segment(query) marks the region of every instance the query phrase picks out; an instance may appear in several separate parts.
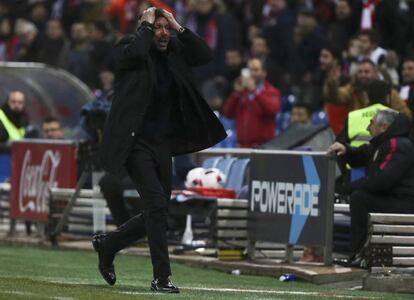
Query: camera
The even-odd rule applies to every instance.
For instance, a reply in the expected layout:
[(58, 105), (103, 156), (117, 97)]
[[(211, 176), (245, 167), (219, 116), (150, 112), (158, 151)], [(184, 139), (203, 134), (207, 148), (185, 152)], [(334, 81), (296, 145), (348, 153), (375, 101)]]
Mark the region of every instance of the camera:
[(100, 145), (102, 141), (103, 131), (106, 119), (109, 113), (111, 106), (111, 102), (103, 100), (94, 100), (84, 105), (81, 110), (81, 116), (80, 125), (83, 130), (87, 133), (88, 137), (88, 142), (95, 145)]
[(243, 68), (241, 71), (241, 83), (244, 88), (247, 88), (249, 85), (249, 80), (251, 80), (251, 73), (249, 68)]
[(87, 135), (87, 139), (82, 141), (78, 145), (78, 158), (81, 164), (86, 165), (91, 164), (93, 169), (99, 170), (100, 169), (96, 153), (97, 153), (102, 142), (104, 126), (111, 107), (111, 102), (104, 100), (94, 100), (82, 106), (81, 115), (80, 126)]

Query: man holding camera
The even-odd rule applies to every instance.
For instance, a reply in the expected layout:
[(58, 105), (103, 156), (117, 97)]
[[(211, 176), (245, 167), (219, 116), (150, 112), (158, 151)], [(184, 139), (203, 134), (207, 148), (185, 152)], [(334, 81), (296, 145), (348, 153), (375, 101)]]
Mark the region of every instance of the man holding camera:
[(116, 253), (147, 234), (153, 268), (151, 291), (165, 293), (178, 293), (179, 289), (169, 280), (171, 274), (166, 233), (168, 206), (171, 190), (171, 164), (172, 156), (198, 151), (212, 146), (224, 138), (226, 134), (221, 124), (198, 91), (190, 68), (208, 63), (212, 57), (211, 51), (204, 41), (186, 28), (180, 26), (170, 12), (152, 7), (143, 12), (136, 32), (121, 39), (115, 46), (115, 67), (114, 100), (105, 126), (100, 156), (102, 166), (108, 173), (119, 174), (125, 169), (136, 185), (144, 205), (144, 212), (132, 218), (113, 232), (94, 236), (93, 245), (99, 256), (99, 270), (104, 279), (111, 285), (115, 284), (116, 278), (113, 263)]
[(242, 70), (241, 77), (235, 80), (233, 92), (226, 101), (223, 108), (223, 113), (226, 117), (235, 119), (236, 126), (237, 142), (240, 147), (253, 148), (270, 140), (275, 136), (276, 122), (275, 118), (276, 114), (280, 109), (280, 91), (265, 80), (267, 74), (262, 61), (256, 58), (253, 58), (248, 61), (248, 68)]

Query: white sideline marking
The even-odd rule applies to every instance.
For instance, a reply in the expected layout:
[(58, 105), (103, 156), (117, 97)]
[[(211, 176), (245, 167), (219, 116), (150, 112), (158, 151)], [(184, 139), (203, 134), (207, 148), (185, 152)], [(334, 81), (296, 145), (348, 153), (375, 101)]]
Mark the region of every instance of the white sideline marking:
[(166, 295), (161, 293), (147, 292), (139, 292), (123, 291), (113, 291), (116, 293), (130, 295), (148, 295), (159, 296), (163, 296)]
[[(378, 297), (371, 297), (363, 296), (355, 295), (357, 296), (349, 295), (341, 295), (334, 292), (311, 292), (291, 291), (269, 290), (242, 289), (232, 288), (214, 288), (192, 287), (180, 287), (181, 290), (205, 291), (208, 292), (232, 292), (255, 293), (269, 294), (284, 295), (296, 295), (316, 297), (331, 297), (335, 298), (356, 299), (381, 299)], [(143, 292), (121, 291), (117, 291), (118, 293), (130, 295), (162, 295), (152, 292)]]
[(57, 300), (75, 300), (75, 298), (69, 297), (53, 296), (45, 297), (44, 295), (32, 293), (31, 292), (13, 291), (8, 290), (4, 291), (0, 291), (0, 295), (1, 293), (5, 294), (22, 296), (26, 297), (46, 299)]
[(7, 291), (1, 291), (1, 293), (14, 295), (25, 296), (36, 296), (35, 294), (28, 292), (15, 291), (11, 291), (5, 290)]
[(306, 295), (320, 297), (348, 298), (353, 299), (353, 298), (364, 299), (380, 299), (377, 297), (355, 296), (351, 295), (341, 295), (334, 292), (313, 292), (291, 291), (269, 290), (242, 289), (230, 288), (214, 288), (192, 287), (184, 287), (180, 289), (206, 291), (234, 292), (257, 293), (278, 294), (301, 295)]

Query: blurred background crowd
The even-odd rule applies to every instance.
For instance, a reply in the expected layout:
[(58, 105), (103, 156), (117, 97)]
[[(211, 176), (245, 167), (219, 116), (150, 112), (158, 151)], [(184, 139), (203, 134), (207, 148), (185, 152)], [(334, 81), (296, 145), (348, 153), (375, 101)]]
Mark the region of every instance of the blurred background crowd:
[[(281, 132), (292, 122), (327, 123), (336, 135), (340, 132), (349, 111), (368, 105), (356, 101), (359, 92), (364, 91), (372, 81), (383, 81), (390, 86), (390, 106), (409, 115), (414, 108), (414, 1), (406, 0), (174, 0), (0, 0), (0, 61), (17, 62), (38, 62), (69, 71), (92, 89), (97, 99), (106, 99), (113, 86), (115, 67), (112, 58), (113, 45), (122, 35), (136, 31), (138, 14), (150, 6), (156, 6), (173, 12), (179, 23), (195, 32), (205, 40), (214, 52), (214, 59), (207, 65), (195, 70), (195, 77), (209, 105), (216, 111), (231, 136), (221, 146), (237, 146), (252, 147), (265, 142)], [(237, 104), (235, 98), (260, 101), (264, 106), (267, 114), (258, 113), (253, 106), (245, 110), (238, 108), (244, 100)], [(303, 108), (293, 113), (292, 108)]]

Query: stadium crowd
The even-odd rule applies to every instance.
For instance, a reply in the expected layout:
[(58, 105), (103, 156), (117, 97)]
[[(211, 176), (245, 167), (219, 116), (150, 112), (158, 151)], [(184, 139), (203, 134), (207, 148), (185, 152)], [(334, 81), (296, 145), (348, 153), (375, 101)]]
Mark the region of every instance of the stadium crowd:
[[(409, 115), (414, 107), (414, 2), (403, 0), (266, 0), (251, 1), (243, 0), (106, 0), (0, 0), (0, 61), (38, 62), (65, 69), (72, 73), (94, 90), (99, 98), (104, 98), (111, 89), (114, 67), (112, 52), (116, 41), (123, 35), (136, 29), (138, 16), (146, 7), (156, 6), (173, 12), (179, 22), (200, 35), (214, 51), (214, 59), (208, 65), (195, 70), (195, 75), (204, 95), (211, 107), (218, 112), (226, 128), (235, 128), (237, 138), (232, 136), (220, 146), (255, 146), (270, 139), (286, 126), (281, 119), (288, 117), (293, 103), (303, 103), (314, 112), (325, 111), (328, 122), (335, 134), (339, 133), (349, 112), (365, 106), (363, 92), (369, 82), (379, 80), (389, 83), (392, 87), (390, 106)], [(225, 117), (234, 118), (235, 125)]]

